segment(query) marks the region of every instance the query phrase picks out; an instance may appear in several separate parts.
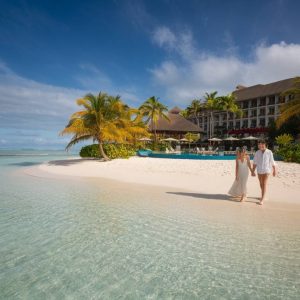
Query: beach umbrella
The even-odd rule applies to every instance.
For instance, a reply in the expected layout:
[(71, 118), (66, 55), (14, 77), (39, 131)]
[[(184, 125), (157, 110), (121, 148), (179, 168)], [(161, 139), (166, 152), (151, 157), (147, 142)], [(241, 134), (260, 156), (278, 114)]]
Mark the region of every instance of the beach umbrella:
[(145, 142), (150, 141), (148, 142), (152, 141), (152, 139), (145, 137), (141, 138), (140, 137), (139, 141), (144, 141)]
[(259, 139), (253, 136), (249, 136), (244, 138), (241, 140), (250, 141), (250, 146), (253, 146), (254, 143), (252, 142)]
[(226, 141), (237, 141), (240, 139), (230, 136), (225, 139), (223, 140)]
[(182, 142), (189, 142), (189, 140), (185, 138), (183, 138), (178, 141)]
[(257, 140), (259, 139), (253, 136), (249, 136), (241, 139), (244, 140), (249, 140), (250, 141)]
[(223, 140), (218, 138), (217, 138), (213, 137), (215, 138), (208, 139), (208, 141), (215, 142), (220, 142)]
[(188, 143), (189, 149), (190, 151), (190, 146), (191, 140), (184, 138), (183, 138), (178, 141)]
[(165, 138), (167, 139), (163, 139), (163, 141), (174, 142), (178, 142), (178, 140), (174, 138)]

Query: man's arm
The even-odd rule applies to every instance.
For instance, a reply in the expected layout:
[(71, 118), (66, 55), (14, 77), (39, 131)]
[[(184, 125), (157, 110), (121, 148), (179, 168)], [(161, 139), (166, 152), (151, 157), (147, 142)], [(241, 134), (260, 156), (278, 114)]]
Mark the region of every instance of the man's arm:
[(253, 166), (251, 174), (253, 176), (255, 176), (256, 165), (257, 164), (253, 163)]
[(273, 176), (275, 177), (277, 173), (276, 165), (272, 151), (271, 154), (270, 158), (272, 166), (273, 172)]

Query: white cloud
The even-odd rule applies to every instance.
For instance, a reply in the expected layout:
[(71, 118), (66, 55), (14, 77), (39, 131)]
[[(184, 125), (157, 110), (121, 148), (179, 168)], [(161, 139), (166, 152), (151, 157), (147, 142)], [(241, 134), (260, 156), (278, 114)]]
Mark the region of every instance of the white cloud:
[[(218, 56), (210, 53), (206, 53), (194, 47), (194, 42), (191, 34), (183, 40), (182, 33), (176, 34), (169, 29), (164, 29), (170, 36), (174, 36), (175, 42), (171, 50), (180, 55), (182, 59), (167, 60), (162, 62), (160, 66), (152, 69), (151, 72), (155, 84), (165, 89), (166, 93), (165, 97), (178, 104), (184, 105), (194, 98), (202, 97), (204, 93), (216, 90), (221, 94), (232, 92), (238, 83), (248, 86), (261, 83), (263, 84), (300, 75), (300, 44), (287, 44), (283, 42), (277, 44), (269, 45), (262, 44), (253, 49), (251, 56), (251, 61), (242, 59), (232, 51), (225, 49), (223, 56)], [(165, 48), (165, 43), (156, 43), (161, 47)]]
[(171, 49), (172, 49), (175, 47), (177, 40), (177, 38), (173, 32), (168, 28), (164, 26), (160, 27), (159, 27), (154, 31), (153, 36), (153, 41), (159, 45), (161, 47), (165, 47)]
[(176, 35), (167, 27), (161, 26), (155, 29), (152, 36), (154, 43), (163, 48), (169, 51), (174, 51), (179, 54), (182, 58), (190, 60), (195, 54), (195, 50), (193, 36), (191, 31), (187, 30), (182, 31)]
[[(11, 125), (17, 128), (29, 128), (37, 126), (39, 128), (44, 128), (61, 120), (66, 118), (67, 115), (76, 108), (75, 99), (76, 99), (83, 95), (84, 91), (82, 90), (59, 87), (41, 83), (28, 79), (22, 77), (16, 74), (1, 62), (0, 67), (0, 102), (1, 108), (0, 115), (0, 124), (2, 128)], [(8, 121), (10, 123), (3, 123), (1, 120)]]

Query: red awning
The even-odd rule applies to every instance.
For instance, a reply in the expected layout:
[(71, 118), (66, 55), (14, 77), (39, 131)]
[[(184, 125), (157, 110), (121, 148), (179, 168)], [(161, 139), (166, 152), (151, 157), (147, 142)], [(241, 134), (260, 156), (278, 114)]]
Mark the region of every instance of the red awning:
[(234, 130), (229, 130), (228, 133), (231, 134), (246, 134), (244, 133), (251, 134), (255, 134), (268, 132), (268, 128), (264, 127), (260, 128), (245, 128)]

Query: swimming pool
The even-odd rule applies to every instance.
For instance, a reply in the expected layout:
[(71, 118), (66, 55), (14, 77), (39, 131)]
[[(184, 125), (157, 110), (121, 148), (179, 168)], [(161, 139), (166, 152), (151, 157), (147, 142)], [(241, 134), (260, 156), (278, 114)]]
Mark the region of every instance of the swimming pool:
[(172, 153), (154, 152), (146, 150), (140, 150), (139, 152), (138, 150), (138, 155), (144, 157), (160, 158), (179, 159), (185, 159), (204, 160), (235, 160), (236, 156), (235, 155), (207, 154), (186, 153)]

